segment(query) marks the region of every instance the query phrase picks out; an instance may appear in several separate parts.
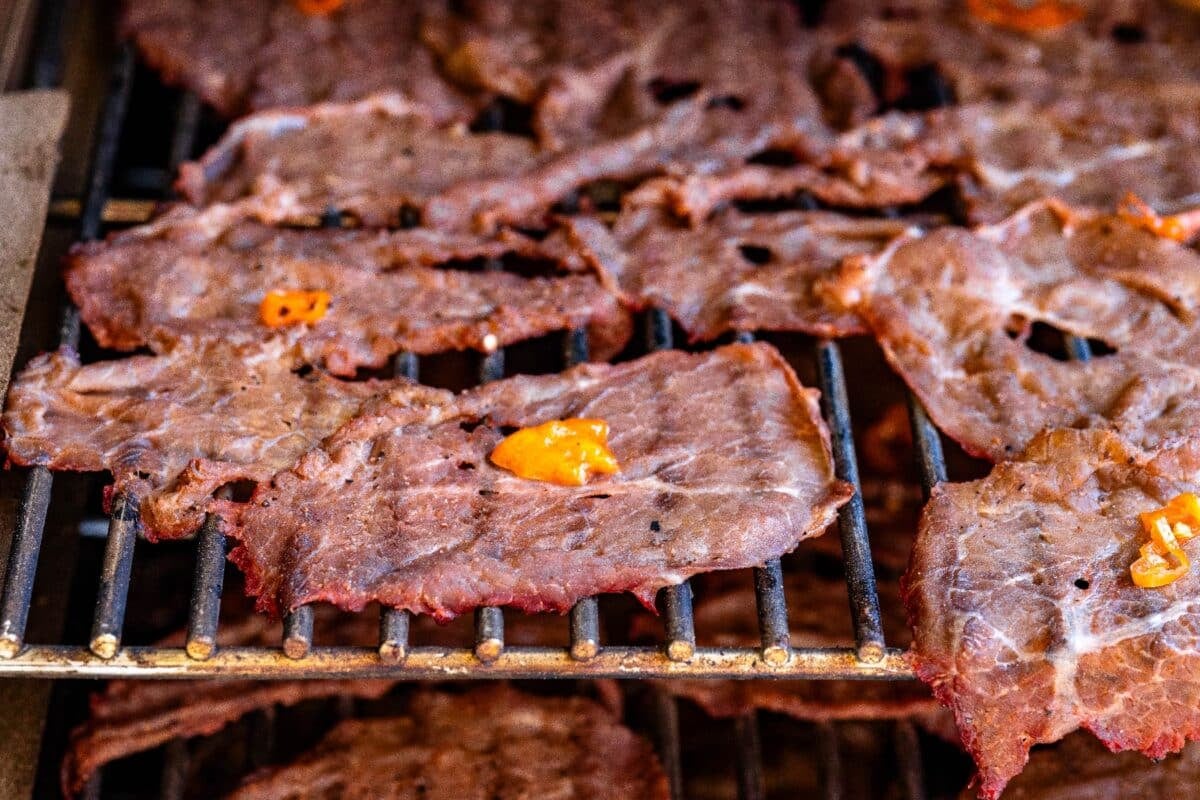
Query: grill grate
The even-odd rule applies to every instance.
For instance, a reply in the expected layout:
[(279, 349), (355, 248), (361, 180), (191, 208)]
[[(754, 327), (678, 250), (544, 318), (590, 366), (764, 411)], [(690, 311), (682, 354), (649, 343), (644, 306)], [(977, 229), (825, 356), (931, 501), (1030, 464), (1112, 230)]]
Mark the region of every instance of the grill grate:
[[(603, 645), (600, 640), (601, 614), (595, 597), (583, 600), (571, 611), (570, 640), (561, 648), (505, 647), (503, 611), (489, 607), (477, 611), (474, 648), (410, 647), (408, 614), (388, 609), (381, 614), (378, 648), (322, 647), (313, 641), (313, 609), (303, 607), (286, 616), (283, 640), (278, 648), (216, 647), (226, 545), (217, 519), (209, 517), (198, 533), (186, 645), (181, 648), (123, 646), (121, 636), (138, 527), (135, 498), (117, 497), (113, 505), (88, 648), (64, 644), (26, 644), (25, 633), (43, 528), (52, 493), (53, 477), (44, 467), (29, 469), (0, 602), (0, 675), (60, 677), (178, 677), (199, 676), (316, 678), (329, 676), (456, 677), (648, 677), (652, 676), (906, 679), (912, 676), (898, 649), (885, 646), (861, 491), (840, 512), (839, 523), (855, 642), (855, 648), (790, 648), (782, 568), (777, 559), (753, 571), (761, 639), (759, 648), (697, 647), (689, 584), (663, 589), (659, 604), (664, 616), (664, 642), (660, 647)], [(134, 53), (125, 45), (116, 59), (97, 132), (78, 228), (80, 240), (100, 237), (135, 72)], [(837, 474), (860, 488), (841, 350), (837, 342), (821, 341), (814, 345), (824, 414), (831, 431)], [(946, 476), (938, 434), (915, 399), (910, 398), (913, 433), (926, 485)], [(192, 153), (200, 120), (199, 101), (188, 93), (178, 103), (165, 175)], [(671, 321), (663, 311), (652, 311), (646, 318), (647, 349), (671, 348), (674, 343)], [(582, 330), (564, 336), (564, 366), (587, 360), (587, 338)], [(80, 337), (78, 312), (68, 305), (61, 316), (60, 343), (75, 347)], [(482, 382), (504, 377), (505, 351), (500, 349), (482, 358), (478, 377)], [(394, 361), (395, 374), (418, 377), (421, 364), (412, 354), (400, 354)], [(337, 224), (338, 214), (330, 213), (328, 223)]]

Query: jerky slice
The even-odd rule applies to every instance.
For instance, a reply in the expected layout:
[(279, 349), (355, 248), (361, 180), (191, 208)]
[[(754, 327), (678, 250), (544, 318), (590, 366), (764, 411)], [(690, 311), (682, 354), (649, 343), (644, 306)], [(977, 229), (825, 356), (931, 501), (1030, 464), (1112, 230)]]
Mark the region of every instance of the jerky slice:
[(914, 633), (912, 660), (918, 674), (955, 713), (963, 742), (978, 763), (984, 797), (995, 798), (1026, 763), (1031, 745), (1055, 741), (1077, 728), (1086, 728), (1112, 750), (1137, 750), (1158, 759), (1200, 735), (1200, 715), (1193, 700), (1200, 684), (1197, 594), (1200, 578), (1195, 568), (1175, 583), (1156, 589), (1140, 589), (1131, 581), (1130, 568), (1146, 538), (1137, 514), (1160, 507), (1180, 493), (1200, 491), (1200, 438), (1147, 456), (1108, 431), (1057, 430), (1038, 436), (1019, 460), (996, 466), (988, 477), (976, 482), (938, 485), (924, 513), (904, 591)]
[(845, 256), (875, 253), (907, 228), (902, 222), (886, 220), (857, 220), (826, 212), (788, 212), (773, 214), (747, 214), (728, 207), (694, 228), (676, 220), (661, 204), (629, 201), (611, 231), (599, 219), (580, 217), (566, 220), (569, 235), (610, 284), (635, 306), (663, 308), (684, 327), (692, 340), (711, 340), (725, 332), (764, 330), (799, 331), (822, 336), (841, 336), (864, 332), (864, 324), (855, 314), (835, 309), (813, 290), (818, 279), (829, 276)]
[[(377, 403), (259, 490), (247, 506), (229, 508), (230, 534), (240, 542), (231, 557), (243, 570), (262, 610), (278, 612), (321, 599), (354, 610), (372, 600), (445, 619), (481, 605), (511, 605), (527, 611), (566, 610), (579, 598), (603, 592), (631, 591), (649, 606), (657, 590), (703, 571), (754, 566), (791, 549), (801, 540), (825, 530), (851, 489), (834, 478), (826, 430), (818, 414), (815, 391), (803, 389), (781, 356), (767, 344), (730, 346), (696, 356), (668, 350), (622, 365), (582, 365), (559, 375), (509, 378), (462, 394), (449, 406)], [(610, 445), (622, 472), (577, 488), (520, 479), (491, 465), (487, 458), (506, 430), (569, 417), (600, 418), (610, 423)]]
[[(862, 315), (882, 345), (885, 355), (925, 405), (935, 422), (971, 454), (1001, 460), (1019, 452), (1038, 431), (1047, 427), (1113, 427), (1134, 442), (1149, 447), (1190, 434), (1200, 398), (1200, 373), (1193, 357), (1200, 338), (1200, 257), (1191, 249), (1157, 237), (1114, 216), (1075, 212), (1053, 202), (1031, 205), (1002, 224), (971, 231), (951, 227), (904, 235), (878, 255), (849, 258), (829, 288), (845, 307)], [(1099, 342), (1118, 351), (1082, 362), (1034, 349), (1037, 324)]]
[[(631, 332), (629, 316), (591, 274), (566, 274), (557, 255), (540, 242), (512, 232), (494, 238), (426, 231), (302, 230), (273, 228), (243, 217), (234, 207), (216, 206), (199, 213), (184, 208), (104, 242), (77, 247), (71, 256), (66, 282), (84, 320), (102, 346), (125, 349), (149, 345), (158, 348), (181, 339), (265, 340), (278, 334), (260, 321), (259, 304), (266, 293), (280, 289), (325, 290), (333, 299), (328, 313), (316, 323), (296, 326), (291, 334), (303, 358), (336, 374), (352, 376), (359, 367), (380, 368), (400, 349), (424, 355), (455, 349), (488, 350), (560, 330), (590, 326), (594, 356), (603, 360), (619, 351)], [(517, 267), (549, 268), (547, 276), (465, 269), (490, 259), (500, 262), (509, 257)]]
[(666, 800), (669, 796), (667, 779), (649, 743), (616, 721), (611, 713), (596, 703), (580, 697), (536, 697), (499, 685), (456, 694), (426, 690), (415, 696), (406, 717), (343, 721), (318, 745), (291, 765), (270, 769), (249, 778), (231, 797), (235, 800), (301, 800), (331, 797), (367, 796), (390, 800), (486, 800), (490, 798), (577, 797), (598, 800)]
[(66, 349), (34, 358), (14, 382), (3, 419), (8, 459), (20, 465), (43, 465), (55, 470), (112, 471), (115, 491), (138, 498), (143, 523), (150, 537), (175, 538), (189, 535), (200, 526), (214, 491), (229, 483), (264, 480), (292, 463), (355, 414), (366, 399), (392, 388), (437, 403), (451, 395), (401, 381), (342, 382), (317, 371), (305, 375), (287, 339), (277, 338), (265, 342), (237, 345), (215, 340), (182, 343), (162, 354), (81, 365), (77, 355)]

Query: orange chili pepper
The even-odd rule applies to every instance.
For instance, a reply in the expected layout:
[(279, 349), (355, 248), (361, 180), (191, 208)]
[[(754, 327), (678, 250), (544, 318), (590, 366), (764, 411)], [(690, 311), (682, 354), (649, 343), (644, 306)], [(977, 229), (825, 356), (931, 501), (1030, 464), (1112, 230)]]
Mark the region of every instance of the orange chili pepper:
[(1019, 3), (1014, 0), (967, 0), (966, 5), (971, 15), (983, 22), (1008, 29), (1029, 33), (1056, 29), (1077, 21), (1085, 15), (1083, 9), (1076, 5), (1060, 0), (1036, 0), (1027, 5)]
[(1137, 586), (1144, 588), (1158, 588), (1176, 581), (1190, 570), (1190, 562), (1181, 544), (1194, 538), (1200, 528), (1200, 497), (1193, 493), (1183, 493), (1171, 500), (1162, 508), (1139, 515), (1142, 524), (1152, 540), (1140, 548), (1140, 556), (1130, 567), (1131, 578)]
[(1182, 243), (1188, 242), (1200, 232), (1200, 209), (1169, 216), (1160, 216), (1148, 204), (1132, 193), (1128, 193), (1118, 205), (1117, 213), (1124, 221), (1148, 231), (1158, 236)]
[(310, 16), (326, 16), (341, 8), (344, 4), (345, 0), (293, 0), (296, 7), (303, 13)]
[(605, 421), (596, 419), (570, 419), (553, 421), (519, 430), (502, 440), (492, 452), (490, 458), (494, 464), (523, 478), (573, 486), (583, 485), (591, 474), (612, 474), (619, 471), (619, 464), (607, 446), (609, 427)]
[(265, 295), (260, 305), (260, 315), (262, 323), (270, 327), (278, 327), (286, 325), (317, 322), (326, 315), (332, 298), (327, 291), (274, 290)]

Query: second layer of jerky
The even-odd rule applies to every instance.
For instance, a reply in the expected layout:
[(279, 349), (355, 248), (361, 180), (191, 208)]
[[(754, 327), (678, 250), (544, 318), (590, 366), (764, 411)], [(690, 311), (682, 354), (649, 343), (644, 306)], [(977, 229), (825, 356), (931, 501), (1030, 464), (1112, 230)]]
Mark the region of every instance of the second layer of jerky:
[[(82, 246), (73, 252), (67, 274), (68, 286), (85, 322), (103, 346), (126, 349), (189, 338), (219, 338), (235, 341), (265, 340), (282, 334), (260, 321), (259, 303), (273, 290), (322, 290), (331, 295), (330, 309), (321, 320), (283, 330), (305, 360), (340, 375), (353, 375), (358, 367), (380, 368), (399, 350), (427, 354), (456, 349), (491, 349), (559, 330), (588, 326), (594, 356), (607, 358), (619, 351), (630, 333), (630, 319), (591, 273), (566, 274), (556, 254), (533, 239), (513, 233), (493, 237), (441, 234), (425, 231), (306, 230), (278, 229), (241, 218), (235, 209), (219, 205), (200, 214), (183, 209), (103, 243)], [(481, 269), (486, 258), (502, 266), (507, 257), (518, 267), (542, 270), (545, 276)]]

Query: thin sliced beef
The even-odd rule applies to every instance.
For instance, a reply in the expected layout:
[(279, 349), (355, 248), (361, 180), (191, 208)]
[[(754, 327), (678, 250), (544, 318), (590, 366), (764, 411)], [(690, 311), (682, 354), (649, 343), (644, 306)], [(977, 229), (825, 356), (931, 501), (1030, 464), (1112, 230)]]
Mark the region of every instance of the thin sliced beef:
[(344, 721), (313, 749), (291, 765), (269, 769), (249, 778), (231, 797), (237, 800), (301, 800), (334, 797), (370, 797), (384, 800), (489, 800), (493, 798), (577, 797), (598, 800), (665, 800), (669, 797), (667, 779), (649, 743), (619, 723), (607, 709), (583, 697), (541, 697), (525, 694), (503, 685), (491, 685), (460, 694), (427, 690), (417, 693), (404, 717)]
[(43, 465), (55, 470), (112, 471), (115, 491), (137, 499), (147, 535), (171, 539), (192, 534), (200, 525), (215, 491), (229, 483), (264, 480), (292, 463), (355, 414), (366, 399), (391, 389), (410, 394), (415, 402), (444, 402), (450, 394), (404, 382), (341, 382), (318, 371), (303, 375), (293, 347), (283, 338), (237, 346), (214, 339), (200, 344), (185, 342), (159, 356), (142, 356), (84, 365), (70, 349), (37, 357), (21, 372), (12, 386), (3, 420), (9, 461), (24, 465)]
[[(975, 230), (945, 228), (902, 236), (879, 255), (848, 259), (830, 288), (846, 308), (862, 315), (878, 338), (889, 361), (920, 398), (937, 424), (972, 454), (1000, 461), (1019, 452), (1044, 427), (1106, 426), (1117, 429), (1137, 444), (1151, 446), (1191, 432), (1200, 402), (1200, 373), (1194, 356), (1200, 339), (1200, 258), (1195, 251), (1142, 230), (1112, 215), (1076, 213), (1054, 202), (1031, 205), (1002, 224)], [(1067, 361), (1061, 344), (1051, 348), (1038, 337), (1057, 331), (1100, 342), (1118, 352), (1085, 361)]]
[[(200, 161), (182, 166), (178, 188), (191, 203), (235, 202), (267, 223), (312, 221), (331, 208), (356, 216), (364, 225), (422, 225), (439, 229), (472, 228), (491, 230), (501, 223), (541, 227), (551, 206), (585, 184), (601, 180), (623, 180), (656, 173), (691, 153), (695, 157), (719, 158), (695, 143), (711, 117), (723, 118), (732, 111), (706, 109), (701, 98), (682, 101), (659, 111), (653, 120), (624, 135), (602, 138), (561, 150), (542, 149), (523, 137), (501, 132), (473, 133), (459, 125), (441, 126), (427, 116), (423, 110), (394, 95), (382, 95), (353, 104), (327, 104), (292, 112), (265, 112), (239, 121)], [(758, 141), (745, 146), (751, 153)]]
[(889, 113), (847, 131), (817, 152), (774, 151), (774, 163), (756, 161), (709, 173), (689, 175), (676, 182), (669, 192), (677, 212), (697, 222), (728, 200), (789, 199), (803, 191), (831, 207), (874, 208), (920, 202), (948, 183), (956, 183), (964, 200), (963, 211), (972, 222), (997, 222), (1026, 204), (1051, 195), (1071, 204), (1111, 209), (1131, 190), (1162, 211), (1173, 211), (1200, 199), (1200, 159), (1193, 144), (1199, 136), (1200, 94), (1180, 97), (1098, 90), (1066, 93), (1042, 104), (1027, 102), (981, 103), (923, 113)]
[[(661, 689), (694, 702), (715, 718), (735, 717), (754, 710), (764, 710), (810, 721), (910, 719), (953, 738), (954, 722), (923, 685), (915, 682), (892, 682), (764, 680), (675, 680), (659, 682)], [(785, 588), (788, 598), (788, 618), (793, 647), (854, 647), (845, 580), (840, 575), (824, 576), (802, 561), (785, 566)], [(694, 609), (698, 642), (704, 646), (755, 647), (761, 644), (752, 575), (744, 573), (707, 575), (692, 581), (696, 597)], [(899, 600), (899, 591), (894, 577), (880, 580), (881, 606), (885, 613), (886, 634), (889, 646), (905, 646), (910, 639)], [(662, 624), (642, 618), (634, 632), (654, 635)]]
[[(336, 696), (375, 698), (384, 695), (395, 683), (389, 680), (254, 681), (238, 680), (175, 681), (115, 680), (91, 698), (89, 720), (73, 730), (60, 773), (64, 797), (73, 797), (82, 791), (90, 777), (106, 764), (140, 751), (150, 750), (172, 740), (212, 734), (253, 711), (277, 705), (291, 706), (306, 700)], [(366, 615), (338, 615), (331, 609), (317, 610), (315, 634), (322, 645), (372, 645), (378, 634), (377, 617)], [(227, 615), (217, 633), (220, 646), (276, 646), (281, 639), (283, 627), (246, 608), (231, 621)], [(165, 647), (181, 647), (185, 641), (185, 632), (181, 631), (159, 643)]]
[(606, 136), (625, 135), (647, 124), (661, 107), (693, 95), (706, 97), (711, 107), (729, 110), (703, 137), (718, 145), (765, 135), (784, 139), (824, 134), (821, 109), (806, 72), (812, 49), (810, 39), (801, 35), (792, 4), (773, 0), (749, 4), (730, 0), (694, 0), (685, 4), (644, 3), (633, 0), (567, 0), (549, 3), (463, 2), (441, 14), (427, 14), (423, 29), (426, 43), (437, 53), (443, 70), (466, 86), (505, 95), (533, 107), (533, 127), (543, 145), (558, 147), (600, 131)]
[[(461, 394), (450, 407), (378, 402), (290, 468), (261, 486), (247, 506), (229, 508), (230, 532), (240, 543), (230, 557), (242, 568), (262, 610), (278, 613), (320, 599), (354, 610), (372, 600), (445, 619), (481, 605), (511, 605), (527, 611), (566, 611), (582, 596), (629, 590), (650, 606), (657, 590), (700, 572), (752, 566), (792, 549), (800, 540), (822, 532), (851, 491), (833, 476), (827, 432), (818, 414), (815, 391), (803, 389), (782, 357), (767, 344), (730, 346), (697, 356), (669, 350), (621, 365), (582, 365), (559, 375), (510, 378)], [(487, 458), (507, 430), (570, 417), (606, 419), (611, 428), (609, 444), (622, 472), (575, 488), (524, 479), (494, 467)]]
[[(232, 680), (174, 681), (114, 680), (91, 698), (89, 719), (73, 731), (60, 773), (64, 795), (70, 798), (81, 791), (93, 773), (106, 764), (160, 746), (172, 740), (210, 735), (256, 710), (326, 697), (380, 697), (397, 683), (392, 680), (332, 680), (262, 681)], [(226, 592), (218, 640), (219, 646), (279, 646), (283, 626), (255, 613), (250, 601), (237, 602), (238, 594)], [(315, 610), (314, 642), (321, 646), (375, 646), (378, 642), (378, 616), (369, 611), (351, 616), (324, 605)], [(569, 636), (562, 618), (511, 614), (505, 618), (505, 638), (508, 645), (564, 646)], [(414, 619), (409, 641), (418, 646), (468, 647), (474, 638), (469, 618), (462, 618), (463, 624), (437, 625), (428, 618)], [(599, 681), (594, 686), (607, 707), (619, 709), (619, 690), (608, 681)], [(158, 644), (178, 648), (185, 642), (185, 631), (179, 631)]]
[[(1004, 796), (1005, 800), (1143, 800), (1174, 800), (1191, 795), (1200, 781), (1200, 746), (1190, 745), (1180, 754), (1155, 763), (1135, 753), (1112, 753), (1091, 737), (1077, 732), (1054, 746), (1035, 749), (1023, 772), (1007, 786)], [(969, 787), (961, 794), (961, 800), (973, 800), (976, 793)]]
[(144, 58), (161, 72), (166, 82), (190, 89), (226, 116), (236, 116), (249, 110), (283, 106), (298, 106), (326, 100), (355, 100), (380, 90), (395, 90), (428, 107), (437, 119), (469, 118), (471, 110), (463, 94), (438, 72), (432, 54), (418, 41), (421, 15), (441, 3), (424, 0), (348, 0), (341, 9), (327, 16), (307, 16), (289, 0), (126, 0), (122, 28), (137, 46)]
[[(423, 231), (303, 230), (274, 228), (242, 217), (229, 206), (216, 206), (200, 213), (184, 208), (103, 242), (78, 246), (71, 255), (66, 281), (83, 319), (102, 346), (123, 349), (170, 346), (183, 339), (219, 339), (242, 342), (275, 338), (279, 332), (261, 323), (259, 306), (266, 293), (280, 289), (326, 290), (333, 298), (328, 312), (319, 322), (297, 326), (289, 335), (307, 363), (322, 365), (334, 374), (352, 376), (359, 367), (380, 368), (400, 349), (426, 355), (452, 349), (486, 350), (568, 328), (589, 327), (593, 355), (603, 360), (620, 351), (630, 334), (630, 317), (592, 274), (563, 274), (554, 254), (535, 240), (513, 233), (488, 238)], [(518, 272), (465, 270), (490, 258), (501, 264), (504, 257), (531, 268), (548, 267), (548, 277), (526, 277)]]
[(727, 207), (696, 228), (679, 221), (661, 203), (627, 203), (612, 229), (593, 216), (566, 219), (569, 235), (610, 284), (636, 307), (661, 307), (682, 325), (693, 341), (712, 339), (728, 331), (778, 330), (804, 332), (824, 336), (840, 336), (864, 332), (864, 323), (854, 314), (834, 309), (812, 290), (818, 278), (828, 277), (845, 256), (874, 253), (906, 229), (902, 222), (887, 220), (857, 220), (827, 212), (789, 212), (774, 214), (749, 214)]
[(1158, 759), (1200, 736), (1200, 713), (1194, 701), (1200, 684), (1200, 617), (1196, 602), (1200, 576), (1194, 568), (1177, 582), (1155, 589), (1138, 588), (1131, 580), (1130, 567), (1147, 539), (1137, 515), (1160, 507), (1179, 493), (1200, 491), (1200, 437), (1148, 455), (1108, 431), (1057, 430), (1038, 435), (1020, 460), (999, 465), (982, 481), (937, 486), (923, 516), (903, 593), (914, 630), (912, 660), (920, 678), (954, 711), (964, 744), (975, 758), (982, 780), (982, 796), (992, 798), (1024, 767), (1031, 745), (1054, 741), (1079, 727), (1091, 731), (1112, 750), (1137, 750)]

